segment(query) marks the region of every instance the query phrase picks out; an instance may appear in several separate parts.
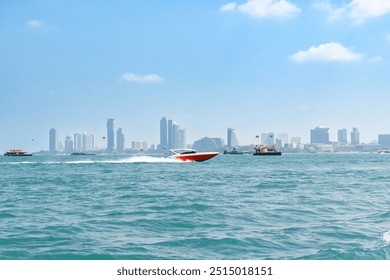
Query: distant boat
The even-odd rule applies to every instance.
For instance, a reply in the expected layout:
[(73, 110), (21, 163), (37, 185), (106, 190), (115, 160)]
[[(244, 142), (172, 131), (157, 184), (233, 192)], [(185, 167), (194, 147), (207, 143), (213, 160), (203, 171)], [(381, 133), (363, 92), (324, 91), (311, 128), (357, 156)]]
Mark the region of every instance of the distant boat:
[(5, 153), (4, 152), (4, 156), (32, 156), (32, 153), (28, 153), (22, 150), (18, 149), (14, 150), (10, 150)]
[(279, 156), (283, 153), (281, 152), (276, 150), (275, 146), (274, 145), (270, 146), (262, 145), (256, 145), (255, 148), (255, 152), (252, 154), (255, 156)]
[(385, 154), (390, 153), (390, 150), (379, 150), (378, 153), (381, 154)]
[(222, 154), (230, 154), (232, 155), (243, 154), (243, 152), (237, 150), (237, 148), (233, 148), (233, 150), (231, 151), (224, 150), (224, 153)]
[(93, 153), (76, 152), (70, 154), (73, 155), (78, 155), (76, 156), (85, 155), (97, 155)]
[(168, 158), (173, 158), (182, 161), (194, 161), (199, 162), (207, 160), (218, 155), (220, 153), (216, 152), (198, 152), (194, 150), (190, 149), (172, 149), (170, 150), (171, 154)]

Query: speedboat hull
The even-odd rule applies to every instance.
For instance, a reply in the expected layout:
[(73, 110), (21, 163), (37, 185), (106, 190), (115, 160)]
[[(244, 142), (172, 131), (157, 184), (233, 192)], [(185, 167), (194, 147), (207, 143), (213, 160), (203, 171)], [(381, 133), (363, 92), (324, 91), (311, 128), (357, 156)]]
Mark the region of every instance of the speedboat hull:
[(176, 160), (185, 161), (193, 161), (200, 162), (205, 161), (214, 157), (218, 155), (220, 153), (216, 152), (206, 152), (202, 153), (198, 153), (182, 154), (176, 154), (172, 155), (172, 157), (178, 159)]

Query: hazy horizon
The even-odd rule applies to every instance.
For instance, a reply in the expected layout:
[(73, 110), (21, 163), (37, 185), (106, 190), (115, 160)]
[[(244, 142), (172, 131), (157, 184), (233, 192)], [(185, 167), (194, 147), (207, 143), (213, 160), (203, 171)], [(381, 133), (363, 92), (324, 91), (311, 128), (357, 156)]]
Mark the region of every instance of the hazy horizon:
[(106, 119), (115, 118), (115, 128), (122, 128), (126, 138), (126, 148), (135, 140), (144, 140), (151, 144), (159, 144), (159, 120), (164, 116), (175, 121), (183, 128), (187, 128), (187, 142), (191, 143), (205, 136), (226, 138), (227, 127), (235, 128), (240, 145), (251, 144), (260, 133), (288, 133), (289, 137), (300, 136), (304, 143), (310, 142), (310, 129), (319, 126), (329, 127), (331, 141), (337, 140), (337, 129), (348, 129), (348, 139), (353, 126), (359, 128), (361, 142), (368, 143), (377, 139), (378, 134), (389, 134), (388, 107), (390, 99), (389, 61), (390, 55), (390, 1), (378, 1), (375, 6), (368, 0), (329, 1), (319, 0), (306, 1), (290, 0), (199, 1), (187, 2), (172, 0), (161, 2), (138, 0), (131, 1), (117, 0), (97, 3), (93, 1), (32, 0), (28, 1), (1, 1), (0, 6), (0, 34), (4, 39), (0, 47), (1, 133), (0, 150), (20, 148), (32, 151), (47, 150), (49, 145), (49, 129), (56, 128), (63, 142), (66, 135), (84, 132), (94, 134), (99, 147), (99, 139), (106, 135)]

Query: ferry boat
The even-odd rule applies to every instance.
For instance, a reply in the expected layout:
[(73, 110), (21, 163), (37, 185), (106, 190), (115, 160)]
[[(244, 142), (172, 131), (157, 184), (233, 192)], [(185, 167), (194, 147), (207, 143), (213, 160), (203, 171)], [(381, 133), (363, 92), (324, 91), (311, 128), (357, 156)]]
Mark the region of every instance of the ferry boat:
[(18, 149), (14, 150), (10, 150), (4, 153), (4, 156), (32, 156), (32, 153), (28, 153), (22, 150)]
[(255, 156), (279, 156), (283, 153), (281, 152), (276, 150), (275, 145), (270, 146), (262, 145), (256, 145), (255, 148), (255, 152), (252, 154)]
[(220, 153), (218, 152), (197, 152), (196, 150), (190, 149), (170, 149), (171, 155), (167, 157), (172, 158), (182, 161), (194, 161), (199, 162), (207, 160), (212, 158), (218, 155)]

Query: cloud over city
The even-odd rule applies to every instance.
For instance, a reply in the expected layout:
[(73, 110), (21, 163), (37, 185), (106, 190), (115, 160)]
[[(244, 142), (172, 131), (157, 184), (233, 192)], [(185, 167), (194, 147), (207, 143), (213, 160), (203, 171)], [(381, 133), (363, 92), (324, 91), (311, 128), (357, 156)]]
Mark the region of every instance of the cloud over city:
[(295, 16), (302, 11), (300, 8), (286, 0), (249, 0), (242, 4), (238, 4), (234, 2), (228, 3), (220, 7), (220, 12), (227, 12), (237, 10), (242, 13), (247, 14), (253, 17), (260, 18), (272, 17), (285, 18), (290, 18)]
[(290, 59), (295, 62), (299, 62), (300, 63), (310, 61), (346, 61), (344, 62), (353, 61), (357, 61), (361, 60), (364, 56), (363, 54), (357, 53), (350, 50), (339, 43), (335, 42), (329, 42), (331, 43), (322, 44), (317, 46), (313, 46), (308, 49), (303, 51), (299, 51), (294, 54), (290, 56)]

